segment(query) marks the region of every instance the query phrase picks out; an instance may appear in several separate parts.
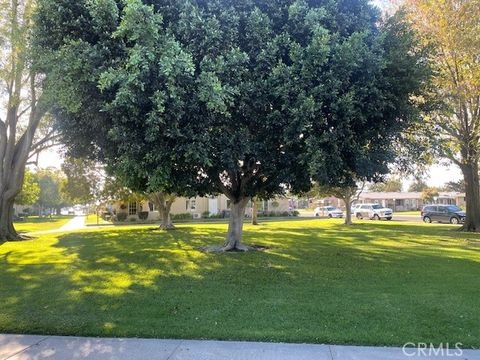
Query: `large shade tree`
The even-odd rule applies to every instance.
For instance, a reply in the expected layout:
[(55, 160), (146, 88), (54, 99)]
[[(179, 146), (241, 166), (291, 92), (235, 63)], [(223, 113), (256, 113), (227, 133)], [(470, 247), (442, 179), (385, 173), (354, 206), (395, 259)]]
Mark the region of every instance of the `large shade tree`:
[(426, 123), (430, 136), (436, 140), (437, 149), (441, 155), (449, 159), (459, 167), (463, 173), (466, 193), (466, 220), (463, 228), (467, 231), (480, 231), (480, 189), (479, 172), (480, 150), (480, 43), (479, 35), (480, 31), (480, 0), (406, 0), (405, 5), (412, 23), (417, 30), (422, 41), (433, 48), (429, 58), (435, 70), (433, 80), (435, 87), (435, 93), (442, 105), (439, 111), (426, 118)]
[(46, 114), (48, 107), (44, 95), (41, 90), (40, 77), (32, 66), (30, 54), (30, 38), (32, 27), (32, 16), (35, 6), (35, 0), (0, 0), (0, 171), (0, 242), (8, 240), (18, 240), (22, 238), (15, 230), (13, 223), (14, 204), (16, 196), (21, 192), (24, 180), (26, 164), (31, 160), (35, 160), (36, 156), (56, 139), (56, 135)]
[[(342, 175), (343, 168), (352, 174), (352, 167), (345, 159), (355, 153), (355, 163), (364, 161), (376, 153), (365, 149), (381, 149), (373, 140), (382, 138), (382, 134), (400, 130), (391, 116), (383, 120), (382, 98), (392, 99), (400, 94), (402, 100), (411, 95), (410, 88), (398, 86), (405, 78), (395, 80), (384, 60), (386, 42), (375, 10), (364, 0), (318, 1), (287, 0), (221, 1), (210, 0), (96, 1), (41, 0), (38, 22), (39, 57), (47, 75), (47, 81), (58, 89), (59, 109), (57, 115), (69, 145), (75, 151), (89, 152), (107, 162), (112, 170), (127, 181), (130, 188), (153, 192), (209, 194), (224, 193), (231, 201), (231, 214), (227, 238), (221, 250), (246, 250), (241, 241), (245, 208), (251, 197), (268, 198), (285, 192), (306, 190), (311, 184), (311, 172), (319, 179), (320, 168), (328, 169), (328, 175)], [(396, 55), (403, 55), (408, 49), (401, 47)], [(392, 100), (385, 107), (395, 106)]]
[[(346, 201), (348, 210), (361, 182), (376, 182), (372, 191), (401, 191), (403, 185), (399, 179), (386, 180), (386, 175), (394, 168), (407, 172), (412, 171), (414, 164), (428, 162), (428, 156), (419, 155), (427, 144), (415, 131), (419, 126), (422, 113), (429, 110), (430, 100), (424, 96), (430, 85), (430, 69), (426, 61), (427, 48), (420, 45), (402, 12), (377, 25), (370, 21), (364, 28), (357, 28), (331, 50), (333, 56), (331, 66), (336, 70), (333, 74), (324, 70), (307, 85), (311, 92), (319, 94), (316, 98), (320, 106), (315, 109), (317, 118), (312, 129), (314, 135), (310, 139), (311, 160), (310, 167), (313, 179), (324, 189), (330, 189)], [(320, 92), (326, 82), (331, 84), (330, 91), (325, 93)], [(375, 16), (368, 12), (370, 20)]]

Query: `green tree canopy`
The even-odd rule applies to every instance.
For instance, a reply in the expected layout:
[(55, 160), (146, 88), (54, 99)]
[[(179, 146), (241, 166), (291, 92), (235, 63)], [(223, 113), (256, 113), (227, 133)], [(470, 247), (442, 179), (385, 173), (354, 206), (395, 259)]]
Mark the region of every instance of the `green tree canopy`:
[(480, 231), (480, 117), (480, 63), (479, 59), (480, 47), (479, 35), (480, 31), (480, 0), (406, 0), (404, 3), (410, 19), (422, 42), (432, 48), (428, 58), (434, 70), (433, 82), (434, 86), (433, 91), (441, 106), (433, 113), (425, 119), (427, 133), (435, 145), (438, 155), (447, 158), (459, 167), (464, 177), (466, 197), (466, 219), (462, 229), (468, 231)]
[(204, 194), (224, 193), (232, 202), (229, 230), (223, 250), (245, 249), (241, 242), (245, 206), (251, 197), (269, 198), (285, 192), (306, 190), (310, 187), (312, 175), (320, 183), (351, 185), (353, 175), (373, 179), (385, 173), (392, 154), (387, 148), (411, 120), (412, 98), (417, 93), (424, 78), (408, 32), (399, 25), (380, 26), (377, 11), (364, 0), (261, 0), (243, 1), (189, 0), (173, 2), (169, 0), (88, 1), (40, 0), (36, 31), (39, 65), (47, 73), (47, 82), (58, 91), (58, 110), (56, 115), (72, 153), (89, 153), (107, 163), (111, 171), (135, 191)]
[(464, 180), (461, 180), (457, 181), (450, 181), (446, 183), (445, 184), (442, 189), (443, 191), (454, 192), (458, 192), (462, 193), (466, 191), (465, 183)]
[(35, 174), (27, 169), (25, 172), (23, 184), (20, 194), (16, 196), (15, 200), (16, 204), (23, 205), (32, 205), (36, 203), (39, 198), (40, 192), (41, 190)]
[(36, 205), (43, 209), (57, 209), (62, 206), (66, 204), (65, 199), (62, 193), (62, 188), (66, 180), (64, 175), (61, 171), (51, 168), (41, 169), (36, 173), (37, 180), (40, 188), (39, 196)]
[(103, 185), (103, 177), (97, 163), (91, 160), (84, 158), (76, 159), (71, 157), (67, 157), (62, 166), (62, 170), (66, 177), (66, 181), (61, 189), (65, 197), (69, 199), (71, 203), (80, 204), (90, 204), (94, 202), (99, 195), (100, 192)]
[(424, 189), (422, 193), (422, 199), (426, 204), (435, 202), (435, 198), (439, 196), (439, 189), (435, 187), (428, 187)]
[(411, 192), (422, 192), (424, 189), (428, 188), (428, 184), (421, 178), (416, 178), (410, 185), (408, 191)]
[(400, 179), (396, 178), (392, 178), (382, 182), (373, 184), (369, 187), (369, 191), (376, 192), (401, 192), (403, 187), (402, 182)]

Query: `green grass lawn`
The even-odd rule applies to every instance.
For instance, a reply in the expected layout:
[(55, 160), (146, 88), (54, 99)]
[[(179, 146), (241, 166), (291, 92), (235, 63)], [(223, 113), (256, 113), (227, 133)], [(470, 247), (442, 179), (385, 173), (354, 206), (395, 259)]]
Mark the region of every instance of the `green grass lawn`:
[(166, 233), (151, 230), (152, 227), (128, 227), (88, 230), (83, 233), (45, 235), (33, 241), (4, 244), (0, 246), (0, 333), (36, 333), (69, 335), (252, 340), (375, 345), (401, 345), (407, 342), (461, 342), (467, 347), (480, 347), (480, 236), (456, 232), (452, 226), (386, 222), (364, 222), (349, 228), (342, 226), (339, 220), (266, 222), (257, 227), (246, 226), (245, 238), (248, 242), (271, 246), (271, 251), (254, 253), (205, 254), (195, 250), (199, 246), (221, 243), (226, 229), (226, 224), (180, 224), (177, 231)]
[(34, 232), (51, 230), (55, 230), (60, 228), (73, 218), (73, 216), (61, 216), (43, 217), (43, 218), (32, 216), (27, 218), (22, 221), (14, 223), (15, 229), (19, 232)]
[(401, 215), (412, 215), (419, 216), (420, 218), (421, 214), (421, 211), (404, 211), (402, 212), (397, 212), (394, 214)]
[(95, 225), (100, 224), (98, 225), (112, 224), (112, 222), (105, 221), (102, 217), (98, 216), (98, 219), (96, 214), (88, 214), (86, 217), (85, 225)]

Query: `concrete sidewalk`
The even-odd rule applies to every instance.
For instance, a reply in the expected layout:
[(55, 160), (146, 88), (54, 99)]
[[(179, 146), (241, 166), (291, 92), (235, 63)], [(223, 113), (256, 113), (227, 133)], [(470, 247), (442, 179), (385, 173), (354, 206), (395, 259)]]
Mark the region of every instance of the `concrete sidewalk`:
[(49, 230), (39, 231), (27, 233), (27, 235), (39, 235), (56, 233), (71, 232), (79, 230), (86, 229), (86, 216), (77, 216), (73, 218), (68, 222), (59, 228), (54, 230)]
[(445, 348), (442, 355), (440, 351), (435, 355), (409, 348), (405, 354), (401, 348), (385, 348), (369, 347), (266, 343), (176, 340), (113, 339), (43, 336), (0, 335), (0, 360), (75, 360), (80, 359), (101, 360), (251, 360), (376, 360), (441, 359), (480, 360), (480, 350), (464, 350), (461, 355), (452, 350), (448, 354)]

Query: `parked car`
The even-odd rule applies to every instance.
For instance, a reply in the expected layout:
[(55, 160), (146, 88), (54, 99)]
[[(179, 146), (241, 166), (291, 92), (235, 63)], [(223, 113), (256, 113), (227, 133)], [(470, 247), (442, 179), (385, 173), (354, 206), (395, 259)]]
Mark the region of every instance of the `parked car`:
[(362, 205), (360, 202), (359, 204), (355, 204), (351, 206), (351, 214), (355, 214), (356, 210), (357, 209)]
[(359, 219), (363, 219), (365, 218), (374, 220), (378, 220), (382, 219), (391, 220), (393, 216), (393, 210), (389, 208), (385, 208), (379, 204), (358, 204), (353, 213)]
[(466, 213), (462, 209), (457, 206), (453, 205), (428, 205), (423, 208), (421, 214), (422, 218), (425, 223), (430, 223), (434, 221), (455, 224), (463, 223), (466, 217)]
[(318, 207), (314, 210), (314, 214), (316, 217), (321, 216), (327, 216), (330, 218), (343, 218), (344, 214), (343, 211), (332, 206), (328, 206), (324, 207)]

